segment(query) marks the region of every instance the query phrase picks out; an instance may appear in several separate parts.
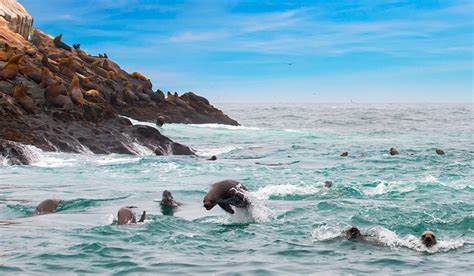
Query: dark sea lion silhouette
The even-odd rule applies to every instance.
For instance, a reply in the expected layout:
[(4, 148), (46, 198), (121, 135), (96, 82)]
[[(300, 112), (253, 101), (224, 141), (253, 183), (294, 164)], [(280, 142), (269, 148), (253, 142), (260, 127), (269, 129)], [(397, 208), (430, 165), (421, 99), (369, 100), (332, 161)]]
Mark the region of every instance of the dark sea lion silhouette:
[(247, 208), (250, 204), (249, 200), (246, 198), (243, 192), (248, 190), (245, 186), (234, 180), (225, 180), (213, 184), (208, 192), (204, 198), (203, 204), (206, 210), (210, 210), (216, 205), (218, 205), (227, 212), (231, 214), (235, 213), (231, 206), (234, 206), (240, 208)]
[(52, 213), (56, 211), (61, 201), (59, 200), (52, 199), (48, 199), (43, 201), (36, 207), (35, 214), (40, 215)]
[[(120, 225), (131, 224), (131, 223), (135, 224), (137, 221), (134, 213), (131, 209), (137, 207), (131, 206), (126, 206), (128, 207), (123, 207), (118, 211), (117, 218), (117, 224)], [(143, 222), (145, 222), (144, 221), (146, 217), (146, 213), (144, 210), (139, 221), (138, 222)]]

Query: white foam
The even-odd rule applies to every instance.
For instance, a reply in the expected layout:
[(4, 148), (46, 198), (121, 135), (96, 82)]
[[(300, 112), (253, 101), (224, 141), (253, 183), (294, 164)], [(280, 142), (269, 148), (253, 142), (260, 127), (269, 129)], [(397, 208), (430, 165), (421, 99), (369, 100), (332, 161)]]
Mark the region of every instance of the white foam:
[(101, 165), (110, 165), (121, 164), (134, 163), (139, 161), (142, 159), (139, 157), (117, 157), (114, 155), (110, 155), (103, 158), (99, 160), (96, 160), (97, 163)]
[(265, 200), (272, 196), (298, 195), (308, 195), (317, 193), (321, 190), (315, 187), (309, 186), (304, 186), (294, 185), (287, 183), (289, 184), (275, 185), (271, 185), (263, 187), (256, 191), (252, 193), (255, 197), (261, 200)]
[(204, 147), (200, 148), (195, 148), (197, 155), (204, 156), (212, 156), (216, 155), (216, 156), (230, 152), (240, 148), (233, 146), (223, 146), (225, 147), (213, 148)]
[(260, 128), (256, 127), (252, 127), (240, 126), (236, 126), (220, 124), (187, 124), (186, 126), (201, 128), (221, 129), (232, 130), (260, 130)]
[(342, 232), (341, 227), (336, 227), (335, 225), (329, 224), (324, 223), (319, 227), (313, 230), (312, 236), (314, 241), (321, 241), (332, 240), (338, 237), (340, 237)]
[(435, 177), (431, 175), (427, 175), (424, 179), (421, 180), (422, 183), (439, 183), (439, 180)]
[(154, 155), (154, 152), (149, 148), (138, 143), (137, 140), (127, 135), (123, 134), (127, 139), (127, 144), (122, 143), (126, 148), (137, 155), (141, 156)]
[(401, 238), (395, 233), (389, 230), (382, 227), (374, 227), (368, 231), (368, 234), (373, 236), (379, 241), (383, 244), (388, 246), (392, 248), (397, 248), (404, 247), (415, 250), (421, 252), (435, 253), (438, 252), (444, 252), (462, 247), (464, 245), (464, 241), (460, 240), (440, 240), (438, 237), (437, 244), (431, 247), (427, 247), (423, 245), (419, 237), (415, 237), (414, 235), (408, 235), (402, 238)]
[(378, 195), (386, 193), (388, 190), (387, 186), (382, 182), (381, 181), (375, 188), (371, 190), (365, 191), (365, 194), (370, 195)]

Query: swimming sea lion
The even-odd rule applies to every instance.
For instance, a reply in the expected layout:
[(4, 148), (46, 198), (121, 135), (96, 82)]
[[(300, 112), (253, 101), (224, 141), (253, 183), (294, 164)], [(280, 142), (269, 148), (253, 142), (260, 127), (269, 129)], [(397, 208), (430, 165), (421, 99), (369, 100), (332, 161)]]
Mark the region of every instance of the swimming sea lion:
[(149, 79), (147, 78), (143, 75), (137, 72), (133, 72), (133, 73), (129, 75), (133, 78), (135, 78), (143, 81), (147, 81)]
[(173, 196), (170, 191), (165, 190), (162, 195), (162, 200), (160, 201), (160, 205), (163, 207), (170, 207), (175, 208), (181, 205), (183, 205), (182, 204), (175, 201)]
[(392, 147), (389, 151), (390, 155), (395, 156), (393, 155), (398, 155), (399, 153), (400, 152), (396, 149)]
[(331, 188), (333, 184), (333, 182), (331, 181), (325, 181), (325, 183), (324, 187), (327, 188)]
[(427, 247), (431, 247), (437, 244), (437, 241), (435, 236), (433, 232), (429, 231), (425, 231), (421, 236), (420, 238), (422, 243)]
[(345, 236), (348, 240), (358, 240), (362, 239), (362, 235), (360, 231), (357, 227), (351, 227), (344, 232)]
[(19, 63), (23, 57), (22, 55), (15, 55), (17, 56), (13, 56), (3, 68), (0, 72), (0, 76), (4, 78), (5, 79), (10, 80), (16, 78), (19, 72)]
[(32, 113), (36, 112), (35, 111), (35, 105), (33, 99), (29, 96), (28, 96), (26, 92), (26, 88), (22, 83), (15, 85), (13, 89), (13, 96), (27, 112)]
[(344, 152), (342, 152), (340, 156), (343, 157), (347, 157), (348, 156), (348, 152), (346, 151)]
[(159, 116), (156, 121), (156, 124), (158, 127), (162, 127), (163, 126), (165, 122), (165, 118), (163, 116)]
[[(137, 221), (135, 215), (131, 209), (132, 208), (136, 208), (132, 206), (126, 206), (128, 207), (124, 207), (119, 210), (117, 216), (117, 224), (119, 225), (123, 225), (131, 223), (135, 224)], [(147, 212), (143, 211), (142, 215), (139, 221), (137, 222), (144, 222), (144, 221), (146, 217), (146, 213)]]
[(218, 205), (227, 212), (231, 214), (235, 213), (231, 206), (232, 205), (239, 208), (247, 208), (250, 204), (249, 200), (244, 195), (243, 191), (247, 191), (246, 187), (237, 181), (233, 180), (225, 180), (213, 184), (209, 191), (204, 198), (203, 204), (206, 210), (210, 210), (216, 205)]
[(217, 159), (218, 158), (214, 155), (208, 159), (206, 160), (211, 161), (216, 161)]
[(69, 91), (68, 95), (72, 98), (73, 102), (79, 105), (83, 106), (85, 102), (83, 96), (81, 89), (79, 85), (79, 78), (75, 75), (72, 80)]
[(439, 155), (445, 155), (445, 152), (444, 151), (440, 149), (436, 149), (436, 153)]
[(52, 199), (48, 199), (43, 201), (36, 207), (36, 209), (35, 213), (38, 215), (47, 214), (55, 212), (59, 205), (61, 201), (59, 200)]
[(71, 47), (66, 44), (65, 43), (61, 41), (63, 35), (61, 34), (57, 36), (56, 36), (53, 41), (56, 48), (65, 49), (63, 50), (71, 51)]

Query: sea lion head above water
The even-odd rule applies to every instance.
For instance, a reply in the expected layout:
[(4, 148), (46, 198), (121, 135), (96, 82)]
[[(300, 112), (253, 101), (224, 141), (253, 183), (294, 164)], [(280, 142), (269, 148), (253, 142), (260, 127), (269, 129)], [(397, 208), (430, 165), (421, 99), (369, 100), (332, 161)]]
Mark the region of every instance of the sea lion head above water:
[(48, 199), (43, 201), (36, 207), (35, 214), (39, 215), (52, 213), (56, 211), (61, 201), (59, 200), (52, 199)]
[[(132, 223), (134, 224), (137, 223), (137, 221), (134, 213), (131, 208), (137, 208), (133, 206), (128, 206), (120, 209), (119, 210), (117, 216), (117, 224), (120, 225), (124, 225)], [(144, 210), (139, 221), (138, 222), (142, 222), (144, 221), (146, 216), (146, 212)]]
[(425, 231), (421, 236), (420, 238), (422, 243), (427, 247), (431, 247), (437, 244), (437, 241), (435, 236), (433, 232), (429, 231)]
[(165, 190), (162, 195), (162, 200), (160, 201), (160, 205), (164, 207), (170, 207), (174, 208), (179, 206), (180, 204), (175, 201), (173, 196), (172, 193), (167, 190)]
[(395, 156), (393, 155), (398, 155), (399, 153), (400, 152), (396, 149), (392, 147), (389, 151), (390, 155)]
[(332, 181), (325, 181), (325, 185), (324, 186), (325, 188), (329, 188), (332, 187), (333, 183)]
[(344, 233), (347, 239), (350, 240), (357, 240), (362, 238), (362, 235), (360, 231), (357, 227), (352, 227), (348, 229), (344, 232)]

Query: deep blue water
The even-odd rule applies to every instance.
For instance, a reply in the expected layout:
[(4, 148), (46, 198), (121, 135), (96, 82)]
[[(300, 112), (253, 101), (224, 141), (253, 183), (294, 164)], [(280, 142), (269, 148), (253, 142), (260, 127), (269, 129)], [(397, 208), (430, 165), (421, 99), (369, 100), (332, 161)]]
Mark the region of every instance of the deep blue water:
[[(124, 273), (269, 275), (274, 274), (356, 274), (411, 273), (470, 274), (474, 265), (474, 148), (473, 104), (386, 104), (382, 105), (302, 104), (225, 104), (218, 106), (241, 123), (242, 127), (215, 125), (165, 125), (160, 131), (177, 141), (193, 147), (201, 157), (151, 156), (149, 150), (136, 144), (130, 144), (142, 156), (50, 153), (32, 150), (37, 162), (31, 166), (0, 166), (0, 274), (103, 274)], [(217, 208), (207, 212), (202, 206), (202, 199), (211, 183), (228, 178), (237, 179), (247, 186), (253, 206), (249, 211), (239, 210), (235, 216), (228, 215)], [(113, 223), (118, 209), (126, 205), (137, 205), (137, 213), (146, 210), (149, 215), (144, 224), (118, 226)], [(158, 201), (164, 189), (170, 190), (177, 200), (184, 203), (172, 216), (162, 215)], [(56, 214), (31, 216), (36, 205), (45, 198), (56, 198), (64, 200)], [(351, 226), (356, 226), (376, 242), (368, 243), (346, 241), (340, 233)], [(418, 237), (426, 229), (437, 234), (438, 244), (430, 250), (421, 244)], [(400, 155), (391, 157), (387, 152), (390, 147), (398, 148)], [(435, 153), (436, 148), (442, 148), (447, 154), (441, 157)], [(210, 163), (205, 158), (217, 154), (218, 160)], [(335, 184), (329, 189), (323, 187), (327, 179)], [(342, 151), (349, 151), (349, 157), (339, 157)]]

